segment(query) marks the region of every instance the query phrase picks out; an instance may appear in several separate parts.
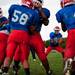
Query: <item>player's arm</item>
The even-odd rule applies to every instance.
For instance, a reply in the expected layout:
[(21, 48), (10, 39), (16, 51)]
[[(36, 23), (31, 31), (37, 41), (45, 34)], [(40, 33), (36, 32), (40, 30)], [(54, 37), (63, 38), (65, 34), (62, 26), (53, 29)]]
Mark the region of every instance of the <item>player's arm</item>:
[(0, 27), (0, 32), (2, 30), (6, 30), (7, 29), (7, 25), (3, 25), (5, 26)]
[(46, 26), (49, 24), (50, 12), (47, 8), (42, 8), (42, 11), (46, 18), (43, 18), (42, 16), (42, 23)]
[(44, 20), (43, 18), (42, 23), (43, 24), (46, 26), (49, 24), (49, 20), (47, 19)]
[(3, 20), (0, 24), (0, 26), (3, 26), (4, 24), (8, 24), (9, 22), (7, 18), (5, 17), (3, 17)]
[(42, 25), (43, 23), (46, 27), (49, 23), (49, 21), (47, 17), (43, 11), (42, 7), (41, 9), (40, 7), (39, 11), (42, 18)]
[(48, 18), (45, 14), (42, 7), (41, 3), (38, 3), (37, 7), (39, 11), (39, 13), (42, 19), (42, 25), (43, 23), (46, 27), (47, 26), (49, 22)]
[(56, 13), (56, 18), (59, 23), (61, 23), (61, 27), (64, 32), (67, 30), (66, 26), (63, 21), (63, 17), (61, 15), (60, 11)]
[(67, 29), (64, 23), (62, 21), (61, 23), (61, 27), (64, 32), (67, 30)]
[(38, 1), (36, 8), (38, 8), (40, 15), (43, 19), (47, 19), (46, 15), (44, 13), (42, 8), (42, 4), (39, 2)]
[(60, 32), (58, 41), (60, 45), (63, 43), (64, 43), (63, 38), (61, 33)]
[(52, 31), (49, 36), (50, 38), (50, 42), (53, 43), (54, 43), (54, 35)]
[(8, 24), (10, 22), (7, 20), (5, 21), (4, 21), (1, 23), (0, 24), (1, 26), (5, 24)]
[(60, 43), (58, 44), (62, 44), (64, 42), (63, 39), (64, 38), (59, 38), (58, 42)]

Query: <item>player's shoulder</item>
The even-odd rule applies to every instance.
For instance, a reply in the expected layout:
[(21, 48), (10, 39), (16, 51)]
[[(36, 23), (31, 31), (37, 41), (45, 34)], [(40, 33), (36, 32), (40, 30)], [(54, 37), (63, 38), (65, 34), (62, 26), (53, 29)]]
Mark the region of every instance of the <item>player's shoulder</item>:
[(57, 11), (56, 15), (61, 14), (62, 13), (64, 9), (63, 8), (61, 9), (58, 11)]
[[(75, 4), (74, 7), (71, 5), (72, 6), (66, 6), (58, 11), (57, 13), (63, 14), (63, 13), (67, 12), (69, 10), (73, 10), (73, 8), (75, 9)], [(66, 11), (66, 10), (67, 10), (67, 11)]]
[(43, 11), (48, 18), (50, 17), (50, 10), (47, 8), (43, 8), (42, 7)]
[(14, 4), (10, 6), (10, 9), (16, 8), (21, 6), (17, 4)]
[(62, 36), (62, 34), (60, 33), (57, 34), (60, 36)]
[(49, 36), (52, 40), (53, 39), (55, 35), (54, 36), (54, 32), (51, 32)]
[(16, 4), (13, 4), (9, 7), (11, 8), (16, 6)]
[(54, 36), (54, 32), (52, 32), (51, 31), (50, 36)]
[(62, 35), (59, 31), (58, 35)]

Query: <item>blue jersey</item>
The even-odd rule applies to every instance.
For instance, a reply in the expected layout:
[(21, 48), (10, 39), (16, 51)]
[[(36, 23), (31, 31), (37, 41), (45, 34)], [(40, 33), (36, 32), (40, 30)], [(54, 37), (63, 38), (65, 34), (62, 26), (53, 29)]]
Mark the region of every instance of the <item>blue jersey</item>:
[(28, 31), (28, 30), (31, 25), (36, 25), (37, 27), (38, 24), (39, 16), (36, 12), (29, 8), (25, 6), (21, 5), (12, 5), (9, 10), (9, 25), (12, 25), (10, 27), (12, 28), (10, 29), (17, 30), (21, 30)]
[[(42, 16), (41, 18), (40, 13), (38, 9), (35, 9), (35, 11), (39, 14), (40, 18), (38, 26), (36, 27), (36, 31), (39, 32), (41, 31), (42, 23)], [(50, 16), (50, 11), (46, 8), (42, 8), (44, 13), (47, 17), (48, 19)]]
[(11, 28), (9, 24), (5, 24), (7, 25), (4, 25), (0, 27), (0, 31), (5, 30), (6, 30), (10, 33), (11, 32)]
[(53, 46), (58, 46), (59, 45), (58, 41), (61, 37), (62, 39), (62, 34), (60, 33), (56, 34), (53, 32), (51, 32), (50, 35), (50, 41), (53, 40), (53, 43), (50, 42), (50, 45)]
[(8, 21), (9, 20), (5, 17), (1, 17), (0, 20), (0, 25), (1, 23), (0, 29), (0, 33), (9, 34), (9, 30), (7, 29), (2, 28), (8, 24), (6, 24)]
[(75, 29), (75, 4), (71, 4), (71, 5), (66, 6), (62, 9), (57, 12), (56, 17), (58, 22), (60, 23), (64, 23), (67, 29), (67, 30), (74, 29)]

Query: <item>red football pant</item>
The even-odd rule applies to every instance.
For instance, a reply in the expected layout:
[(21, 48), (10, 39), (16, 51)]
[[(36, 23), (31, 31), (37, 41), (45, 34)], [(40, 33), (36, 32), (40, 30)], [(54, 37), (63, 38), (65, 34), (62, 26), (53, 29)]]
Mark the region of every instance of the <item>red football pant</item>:
[(51, 50), (55, 49), (57, 51), (61, 53), (63, 50), (63, 48), (59, 46), (53, 47), (49, 46), (45, 52), (46, 56), (47, 55), (51, 52)]
[(20, 30), (13, 30), (9, 36), (8, 40), (7, 53), (7, 57), (8, 57), (12, 59), (14, 55), (17, 48), (19, 47), (20, 53), (21, 51), (21, 56), (19, 57), (22, 63), (25, 61), (23, 60), (28, 60), (29, 52), (29, 34), (27, 32)]
[(31, 37), (30, 42), (31, 47), (35, 49), (35, 51), (41, 61), (45, 61), (46, 60), (46, 56), (44, 50), (45, 52), (45, 49), (44, 42), (43, 42), (41, 37), (39, 33), (34, 33), (36, 34), (31, 35), (30, 39)]
[(3, 33), (0, 33), (0, 62), (3, 62), (6, 55), (6, 49), (7, 45), (8, 35)]
[(14, 61), (20, 61), (21, 59), (20, 60), (21, 52), (19, 49), (19, 46), (18, 46), (15, 52), (14, 59), (13, 57)]
[(75, 55), (75, 29), (70, 30), (68, 31), (68, 35), (66, 44), (65, 57), (66, 58), (73, 58)]

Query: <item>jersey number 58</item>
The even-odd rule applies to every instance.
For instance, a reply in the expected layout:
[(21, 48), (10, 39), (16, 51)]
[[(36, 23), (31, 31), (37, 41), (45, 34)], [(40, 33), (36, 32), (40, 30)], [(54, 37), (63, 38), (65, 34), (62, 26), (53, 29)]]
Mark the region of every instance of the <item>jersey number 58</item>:
[(25, 25), (26, 24), (28, 19), (28, 15), (27, 14), (20, 12), (22, 11), (15, 10), (13, 15), (12, 20), (14, 22), (18, 22), (22, 25)]

